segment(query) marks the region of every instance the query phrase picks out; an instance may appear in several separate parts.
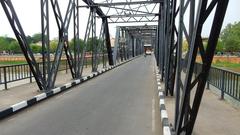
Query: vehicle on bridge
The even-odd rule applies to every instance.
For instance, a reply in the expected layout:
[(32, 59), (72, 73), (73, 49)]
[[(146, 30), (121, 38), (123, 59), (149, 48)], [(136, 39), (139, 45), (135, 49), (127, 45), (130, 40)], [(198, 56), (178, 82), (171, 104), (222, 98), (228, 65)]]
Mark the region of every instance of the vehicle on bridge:
[(146, 44), (145, 43), (144, 48), (145, 55), (151, 55), (152, 53), (152, 45), (150, 44)]

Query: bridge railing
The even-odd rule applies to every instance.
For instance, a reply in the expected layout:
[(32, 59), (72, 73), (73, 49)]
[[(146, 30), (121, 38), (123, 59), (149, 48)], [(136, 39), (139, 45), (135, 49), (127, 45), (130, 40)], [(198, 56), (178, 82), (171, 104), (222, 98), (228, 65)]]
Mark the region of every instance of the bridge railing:
[[(209, 74), (208, 80), (207, 83), (207, 88), (209, 88), (209, 84), (210, 84), (215, 87), (221, 91), (221, 99), (224, 99), (224, 95), (226, 94), (235, 99), (238, 101), (240, 101), (240, 73), (238, 73), (231, 71), (215, 67), (211, 67)], [(194, 69), (196, 74), (198, 74), (201, 68), (202, 64), (198, 63), (195, 64), (195, 69)]]
[[(28, 64), (17, 64), (19, 65), (14, 65), (4, 66), (0, 67), (0, 85), (4, 85), (5, 90), (6, 89), (8, 88), (7, 84), (13, 82), (25, 79), (30, 79), (30, 82), (32, 82), (33, 75), (32, 74), (30, 71), (30, 69)], [(60, 65), (58, 71), (61, 71), (66, 70), (66, 73), (68, 68), (67, 60), (61, 60)], [(44, 63), (41, 62), (37, 63), (39, 68), (42, 69), (43, 64)]]

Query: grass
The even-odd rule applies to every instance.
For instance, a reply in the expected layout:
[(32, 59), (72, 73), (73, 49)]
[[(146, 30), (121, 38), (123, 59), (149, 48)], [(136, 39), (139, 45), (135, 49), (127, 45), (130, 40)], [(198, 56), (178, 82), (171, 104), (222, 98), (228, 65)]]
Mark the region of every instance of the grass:
[(224, 68), (228, 70), (231, 70), (236, 72), (240, 72), (240, 63), (234, 63), (228, 62), (224, 62), (216, 61), (218, 62), (211, 64), (214, 66)]
[(28, 62), (24, 61), (0, 61), (0, 66), (6, 66), (11, 65), (22, 64), (26, 64)]

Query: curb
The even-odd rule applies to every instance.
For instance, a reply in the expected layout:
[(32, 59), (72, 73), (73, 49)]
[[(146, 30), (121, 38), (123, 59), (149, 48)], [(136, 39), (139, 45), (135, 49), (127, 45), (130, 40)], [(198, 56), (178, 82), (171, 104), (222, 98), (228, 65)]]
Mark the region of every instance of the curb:
[(90, 74), (90, 75), (80, 78), (82, 79), (77, 79), (64, 85), (60, 87), (55, 88), (51, 90), (40, 94), (35, 96), (30, 99), (22, 101), (11, 106), (3, 110), (0, 110), (0, 120), (6, 117), (14, 114), (21, 110), (25, 109), (40, 102), (41, 101), (51, 97), (67, 90), (75, 86), (83, 83), (106, 72), (111, 70), (122, 65), (131, 61), (141, 56), (136, 56), (138, 57), (135, 57), (120, 63), (117, 65), (111, 66), (96, 72)]
[(159, 105), (161, 118), (163, 133), (163, 135), (171, 135), (171, 133), (169, 123), (167, 111), (165, 105), (165, 96), (164, 96), (165, 94), (163, 89), (162, 88), (160, 80), (160, 74), (158, 74), (159, 70), (158, 71), (157, 66), (155, 66), (156, 77), (157, 85), (157, 89), (159, 100)]

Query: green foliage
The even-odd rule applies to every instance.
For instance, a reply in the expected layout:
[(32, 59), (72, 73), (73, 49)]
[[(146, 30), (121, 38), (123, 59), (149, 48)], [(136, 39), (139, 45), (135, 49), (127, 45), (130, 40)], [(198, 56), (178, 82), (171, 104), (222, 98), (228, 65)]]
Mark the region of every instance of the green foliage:
[(219, 39), (216, 47), (216, 52), (224, 52), (225, 50), (223, 42), (220, 40)]
[(186, 39), (184, 39), (182, 45), (182, 51), (184, 52), (188, 52), (189, 48), (189, 47), (188, 43)]
[(6, 37), (0, 37), (0, 51), (7, 51), (13, 53), (20, 53), (21, 51), (21, 49), (18, 43), (14, 38)]
[(233, 24), (228, 24), (225, 28), (221, 33), (220, 37), (223, 43), (223, 45), (225, 49), (225, 51), (229, 51), (233, 52), (240, 51), (240, 22), (237, 22)]
[[(4, 36), (5, 37), (1, 37), (0, 35), (0, 51), (7, 51), (13, 53), (21, 53), (21, 49), (19, 44), (18, 43), (16, 39)], [(42, 37), (41, 33), (37, 33), (32, 36), (26, 36), (26, 39), (30, 47), (34, 54), (35, 53), (41, 53), (42, 49), (43, 48), (39, 45), (36, 44), (42, 41)], [(56, 51), (58, 44), (58, 40), (54, 39), (55, 40), (50, 41), (50, 52), (53, 53)], [(73, 39), (69, 42), (70, 48), (73, 52), (74, 48), (74, 39)], [(80, 40), (78, 41), (80, 45), (80, 50), (82, 50), (84, 46), (84, 41), (82, 39), (78, 39)], [(91, 50), (91, 37), (88, 42), (87, 52)], [(97, 43), (99, 42), (97, 38), (95, 38)]]
[(41, 33), (37, 33), (33, 35), (31, 39), (27, 39), (30, 41), (32, 41), (32, 43), (36, 43), (41, 41), (42, 40), (42, 36)]
[(53, 53), (56, 51), (58, 45), (58, 41), (57, 40), (54, 40), (50, 41), (50, 52)]
[(12, 41), (9, 45), (8, 50), (12, 52), (13, 53), (21, 53), (21, 49), (20, 46), (16, 40), (14, 41)]
[(30, 46), (33, 53), (40, 53), (42, 49), (42, 47), (36, 44), (31, 44)]
[(0, 37), (0, 51), (8, 50), (7, 49), (9, 43), (6, 39), (5, 37)]
[[(70, 44), (69, 42), (70, 48), (73, 52), (74, 48), (74, 39), (71, 39)], [(82, 50), (84, 45), (84, 41), (82, 39), (78, 39), (80, 40), (78, 41), (80, 45), (80, 50)]]
[(92, 51), (93, 47), (93, 43), (97, 45), (97, 46), (100, 45), (101, 41), (96, 37), (92, 38), (89, 38), (87, 41), (87, 49), (86, 47), (87, 51), (91, 52), (89, 51)]
[(238, 72), (240, 72), (240, 63), (233, 63), (225, 61), (226, 62), (220, 61), (216, 61), (216, 63), (213, 63), (213, 67), (214, 66), (227, 69), (228, 70), (232, 70)]

